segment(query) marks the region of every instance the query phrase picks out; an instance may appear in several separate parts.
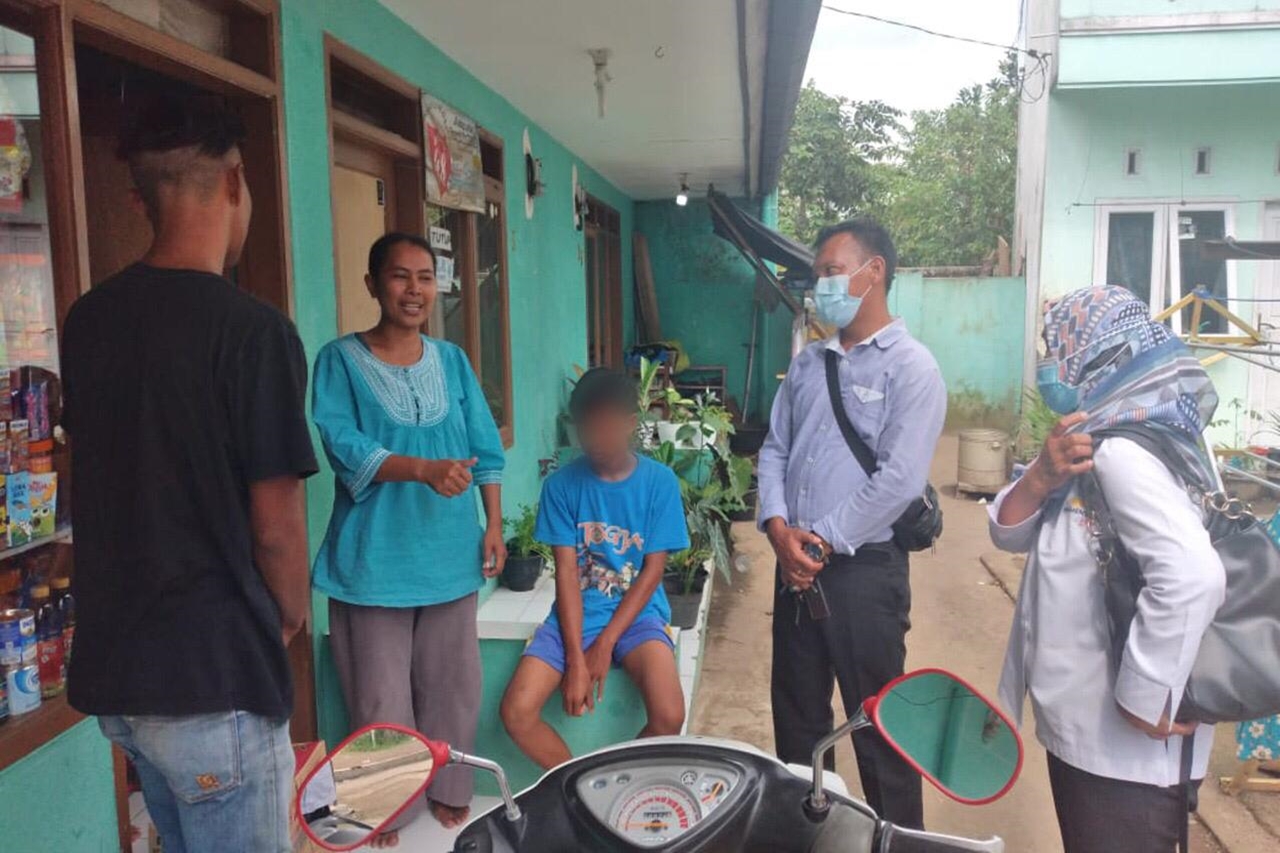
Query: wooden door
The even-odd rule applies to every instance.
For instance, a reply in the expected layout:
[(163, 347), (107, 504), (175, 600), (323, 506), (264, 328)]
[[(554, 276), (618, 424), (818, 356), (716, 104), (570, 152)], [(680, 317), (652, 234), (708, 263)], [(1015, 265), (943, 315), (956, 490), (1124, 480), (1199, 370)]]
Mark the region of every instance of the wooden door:
[(335, 144), (335, 162), (332, 174), (332, 195), (339, 334), (368, 330), (379, 320), (379, 305), (369, 294), (364, 281), (369, 249), (373, 242), (393, 228), (396, 221), (396, 187), (394, 163), (391, 158), (370, 149), (340, 141)]

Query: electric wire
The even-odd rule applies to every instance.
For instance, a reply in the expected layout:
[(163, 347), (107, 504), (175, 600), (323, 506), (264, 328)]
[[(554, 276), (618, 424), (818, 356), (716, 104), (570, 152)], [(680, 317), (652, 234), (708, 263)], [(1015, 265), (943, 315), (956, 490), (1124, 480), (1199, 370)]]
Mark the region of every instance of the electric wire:
[(889, 25), (915, 30), (932, 36), (1017, 52), (1035, 58), (1048, 55), (1034, 49), (1022, 47), (940, 32), (918, 25), (886, 18), (863, 12), (844, 9), (830, 5), (824, 4), (821, 8), (837, 13), (870, 20)]
[[(1020, 101), (1029, 105), (1038, 101), (1047, 93), (1049, 73), (1049, 53), (1034, 49), (941, 32), (919, 25), (882, 17), (868, 13), (845, 9), (823, 3), (822, 8), (835, 13), (908, 29), (936, 37), (1000, 49), (1021, 54), (1031, 60), (1023, 64), (1017, 75), (1017, 93)], [(1029, 94), (1029, 84), (1038, 78), (1040, 84), (1037, 93)], [(1020, 22), (1019, 31), (1023, 28)]]

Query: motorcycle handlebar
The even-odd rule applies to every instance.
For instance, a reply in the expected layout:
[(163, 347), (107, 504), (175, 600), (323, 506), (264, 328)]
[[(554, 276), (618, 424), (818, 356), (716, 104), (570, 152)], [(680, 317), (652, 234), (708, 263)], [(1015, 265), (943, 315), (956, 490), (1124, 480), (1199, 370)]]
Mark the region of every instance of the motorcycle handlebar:
[(1004, 853), (1004, 845), (1002, 839), (996, 838), (980, 841), (945, 835), (901, 828), (886, 824), (879, 847), (879, 853)]

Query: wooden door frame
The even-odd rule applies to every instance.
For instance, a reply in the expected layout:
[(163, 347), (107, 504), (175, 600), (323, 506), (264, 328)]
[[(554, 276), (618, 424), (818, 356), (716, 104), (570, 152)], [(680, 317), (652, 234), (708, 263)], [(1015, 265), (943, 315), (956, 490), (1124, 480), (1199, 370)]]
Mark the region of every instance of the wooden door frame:
[[(390, 159), (394, 180), (393, 190), (395, 199), (394, 221), (396, 229), (422, 235), (425, 228), (424, 189), (422, 175), (420, 89), (330, 34), (325, 32), (323, 39), (326, 109), (329, 152), (330, 188), (335, 184), (335, 169), (339, 167), (340, 148), (363, 149)], [(335, 59), (371, 80), (412, 102), (415, 116), (416, 137), (411, 139), (334, 108), (332, 67)], [(333, 234), (332, 245), (335, 279), (338, 271), (338, 241)], [(331, 192), (331, 230), (336, 220), (336, 200)], [(338, 283), (334, 281), (335, 301), (338, 297)], [(335, 328), (338, 324), (338, 313), (335, 309)]]
[[(601, 346), (604, 355), (603, 366), (617, 369), (622, 367), (623, 353), (623, 308), (621, 258), (621, 218), (618, 211), (598, 198), (588, 194), (588, 205), (607, 211), (618, 225), (616, 229), (606, 228), (590, 221), (584, 224), (584, 236), (597, 239), (598, 264), (602, 275), (599, 297), (597, 301), (597, 310), (603, 310), (602, 335)], [(588, 315), (588, 341), (598, 318)]]

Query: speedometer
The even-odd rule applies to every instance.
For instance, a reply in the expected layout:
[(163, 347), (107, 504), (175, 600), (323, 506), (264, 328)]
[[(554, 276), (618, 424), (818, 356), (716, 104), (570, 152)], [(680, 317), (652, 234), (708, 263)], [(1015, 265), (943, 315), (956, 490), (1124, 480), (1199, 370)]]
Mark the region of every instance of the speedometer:
[(659, 783), (642, 786), (624, 795), (614, 806), (610, 819), (611, 827), (624, 838), (641, 847), (657, 847), (671, 842), (697, 824), (703, 815), (698, 801), (687, 789), (674, 783)]

